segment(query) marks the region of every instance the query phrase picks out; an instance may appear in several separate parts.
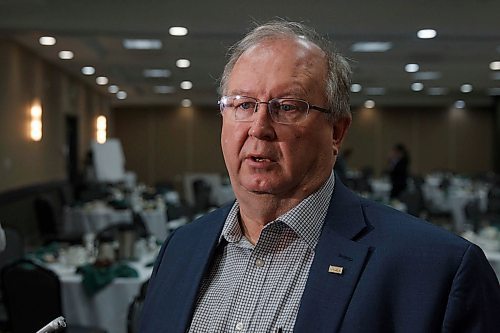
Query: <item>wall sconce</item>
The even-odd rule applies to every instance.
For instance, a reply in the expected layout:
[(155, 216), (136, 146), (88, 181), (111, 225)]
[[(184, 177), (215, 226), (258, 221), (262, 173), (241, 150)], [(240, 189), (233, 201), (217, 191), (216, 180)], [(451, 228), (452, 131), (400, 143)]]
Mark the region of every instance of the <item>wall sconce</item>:
[(96, 122), (96, 130), (97, 128), (96, 135), (96, 141), (101, 144), (102, 144), (106, 142), (107, 134), (107, 121), (106, 117), (101, 115), (97, 117)]
[(30, 123), (30, 136), (33, 141), (40, 141), (42, 138), (42, 109), (40, 105), (39, 104), (35, 104), (31, 107), (30, 114), (31, 118)]

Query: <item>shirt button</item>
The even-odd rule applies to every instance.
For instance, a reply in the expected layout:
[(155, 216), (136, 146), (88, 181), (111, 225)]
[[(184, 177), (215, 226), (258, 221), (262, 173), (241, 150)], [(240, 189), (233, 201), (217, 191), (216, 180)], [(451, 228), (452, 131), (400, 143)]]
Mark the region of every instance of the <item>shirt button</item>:
[(257, 260), (256, 258), (255, 265), (258, 267), (263, 267), (265, 263), (264, 260), (258, 258)]
[(244, 327), (244, 324), (242, 322), (238, 322), (235, 327), (236, 330), (238, 331), (242, 331)]

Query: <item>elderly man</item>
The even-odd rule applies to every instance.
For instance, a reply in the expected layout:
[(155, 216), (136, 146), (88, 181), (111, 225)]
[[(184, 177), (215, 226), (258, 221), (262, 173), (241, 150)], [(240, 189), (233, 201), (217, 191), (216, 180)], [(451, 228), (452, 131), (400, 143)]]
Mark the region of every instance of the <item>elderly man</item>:
[(329, 52), (326, 43), (313, 31), (299, 24), (281, 21), (258, 26), (233, 47), (221, 81), (222, 150), (237, 201), (177, 230), (164, 244), (155, 265), (143, 313), (141, 332), (402, 332), (497, 332), (500, 326), (500, 289), (493, 271), (479, 248), (458, 237), (417, 219), (358, 197), (335, 178), (332, 169), (342, 141), (351, 121), (349, 106), (349, 66), (340, 55)]

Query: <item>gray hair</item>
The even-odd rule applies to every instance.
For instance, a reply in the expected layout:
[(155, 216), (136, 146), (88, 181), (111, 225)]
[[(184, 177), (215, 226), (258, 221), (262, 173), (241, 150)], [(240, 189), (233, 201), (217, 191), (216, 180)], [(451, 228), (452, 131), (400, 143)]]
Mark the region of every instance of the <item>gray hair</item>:
[(314, 30), (300, 23), (280, 20), (260, 25), (249, 32), (246, 36), (231, 47), (228, 52), (229, 60), (226, 65), (223, 72), (220, 83), (220, 92), (225, 94), (227, 87), (228, 79), (239, 57), (248, 49), (266, 40), (281, 39), (293, 39), (300, 38), (316, 45), (325, 53), (328, 65), (325, 86), (325, 95), (327, 99), (328, 107), (332, 111), (331, 118), (335, 120), (341, 118), (350, 117), (350, 89), (351, 71), (350, 66), (345, 58), (337, 52), (333, 51), (329, 41), (324, 38)]

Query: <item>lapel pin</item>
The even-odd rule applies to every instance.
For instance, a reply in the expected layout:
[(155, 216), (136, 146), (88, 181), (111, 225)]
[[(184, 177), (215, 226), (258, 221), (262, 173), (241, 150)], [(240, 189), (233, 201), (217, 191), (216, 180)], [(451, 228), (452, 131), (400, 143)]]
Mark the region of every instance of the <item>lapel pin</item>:
[(330, 265), (328, 271), (330, 273), (339, 274), (339, 275), (343, 274), (343, 267), (341, 266)]

